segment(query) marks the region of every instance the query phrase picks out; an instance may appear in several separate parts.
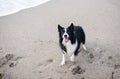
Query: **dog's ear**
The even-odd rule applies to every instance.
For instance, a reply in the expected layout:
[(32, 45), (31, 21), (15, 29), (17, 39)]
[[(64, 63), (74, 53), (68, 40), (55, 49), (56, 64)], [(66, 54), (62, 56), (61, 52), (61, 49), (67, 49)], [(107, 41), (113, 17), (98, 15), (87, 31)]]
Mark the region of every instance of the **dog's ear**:
[(62, 26), (58, 24), (58, 32), (59, 32), (64, 28)]
[(74, 30), (74, 26), (72, 22), (69, 28), (72, 30)]
[(72, 22), (70, 26), (74, 26), (74, 24)]

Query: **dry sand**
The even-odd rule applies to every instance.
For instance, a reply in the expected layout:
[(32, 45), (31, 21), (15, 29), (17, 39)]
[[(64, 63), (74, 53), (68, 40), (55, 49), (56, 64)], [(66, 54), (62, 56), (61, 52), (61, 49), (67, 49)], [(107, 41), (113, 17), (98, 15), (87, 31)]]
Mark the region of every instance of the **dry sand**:
[[(39, 6), (21, 11), (15, 14), (10, 15), (8, 16), (0, 17), (0, 79), (120, 79), (120, 1), (118, 0), (53, 0), (49, 2)], [(76, 58), (76, 63), (74, 64), (69, 61), (69, 57), (67, 57), (67, 64), (61, 67), (60, 64), (62, 56), (62, 54), (58, 44), (58, 36), (57, 25), (60, 24), (66, 27), (70, 25), (71, 21), (72, 22), (76, 25), (81, 25), (84, 29), (85, 30), (87, 39), (86, 44), (88, 51), (83, 51), (85, 50), (81, 49), (79, 54)], [(78, 67), (77, 71), (73, 74), (73, 70), (76, 66)]]

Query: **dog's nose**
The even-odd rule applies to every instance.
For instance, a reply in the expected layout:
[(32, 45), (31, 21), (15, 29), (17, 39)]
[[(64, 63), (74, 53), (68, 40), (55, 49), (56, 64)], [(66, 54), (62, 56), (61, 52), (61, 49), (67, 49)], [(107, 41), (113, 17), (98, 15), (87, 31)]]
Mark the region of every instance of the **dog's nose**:
[(68, 35), (64, 35), (65, 39), (67, 36)]

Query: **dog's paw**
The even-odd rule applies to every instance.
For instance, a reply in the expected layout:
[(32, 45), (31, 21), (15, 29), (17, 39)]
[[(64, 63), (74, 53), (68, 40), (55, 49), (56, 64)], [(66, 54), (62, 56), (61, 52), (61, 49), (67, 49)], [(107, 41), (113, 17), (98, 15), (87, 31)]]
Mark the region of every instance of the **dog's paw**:
[(62, 61), (61, 64), (61, 66), (65, 65), (65, 61)]

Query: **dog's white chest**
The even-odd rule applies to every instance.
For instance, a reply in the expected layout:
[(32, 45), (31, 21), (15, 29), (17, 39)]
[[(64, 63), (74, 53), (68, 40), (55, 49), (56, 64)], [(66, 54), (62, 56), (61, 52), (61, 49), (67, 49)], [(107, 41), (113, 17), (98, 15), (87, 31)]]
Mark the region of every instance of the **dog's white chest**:
[(75, 51), (77, 47), (78, 43), (77, 44), (77, 39), (75, 43), (76, 44), (71, 44), (71, 42), (69, 40), (68, 42), (64, 44), (66, 46), (67, 52), (69, 55), (72, 55)]

